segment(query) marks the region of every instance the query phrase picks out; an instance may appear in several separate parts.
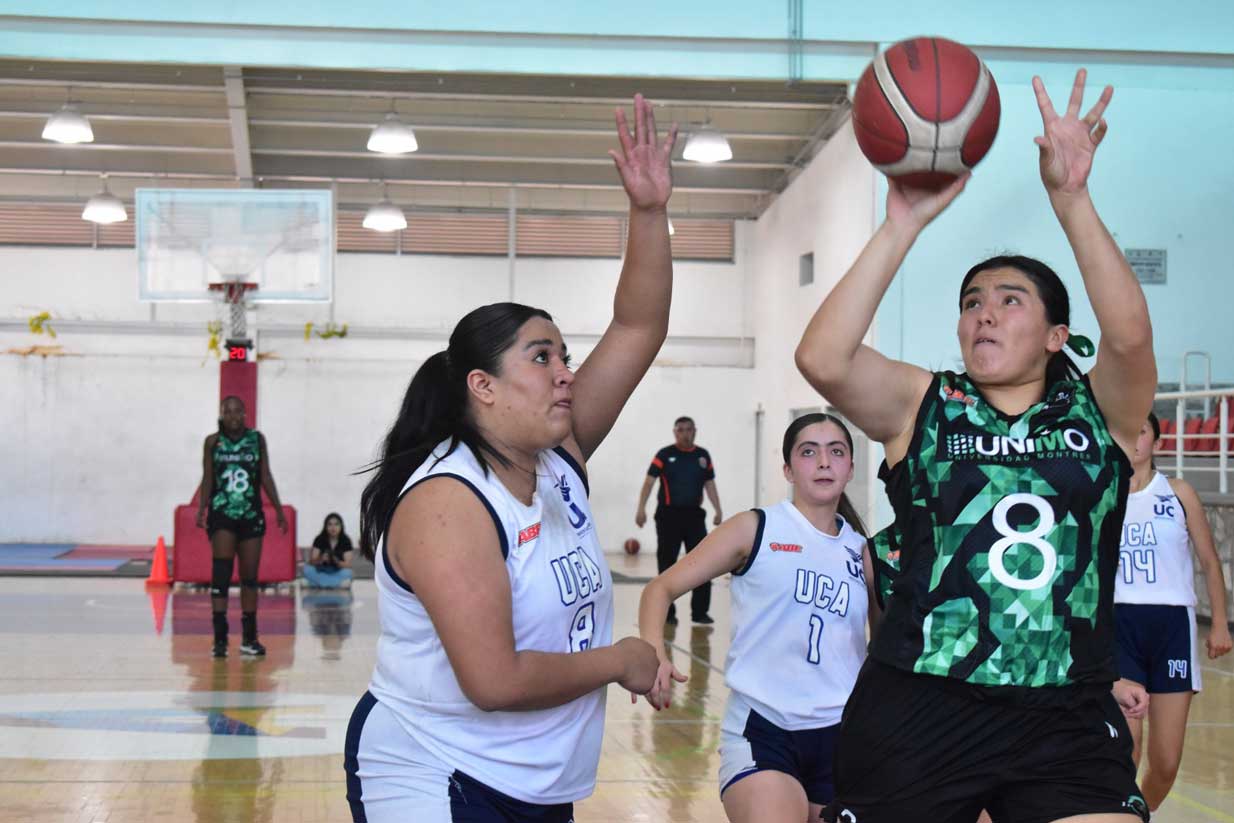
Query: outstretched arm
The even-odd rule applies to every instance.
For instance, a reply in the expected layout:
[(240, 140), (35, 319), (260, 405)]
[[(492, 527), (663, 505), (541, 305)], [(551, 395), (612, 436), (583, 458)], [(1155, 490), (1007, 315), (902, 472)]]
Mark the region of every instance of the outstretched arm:
[(622, 408), (653, 361), (667, 335), (672, 288), (672, 259), (668, 231), (666, 206), (672, 191), (671, 157), (677, 133), (675, 124), (662, 141), (658, 139), (652, 105), (640, 95), (634, 97), (635, 131), (631, 136), (623, 110), (616, 115), (621, 152), (611, 152), (630, 202), (626, 255), (614, 299), (612, 321), (596, 346), (578, 370), (573, 387), (573, 442), (565, 446), (586, 461), (608, 434)]
[(484, 711), (522, 711), (560, 706), (615, 681), (637, 693), (646, 693), (653, 683), (657, 662), (653, 649), (636, 638), (628, 637), (611, 646), (592, 648), (589, 635), (571, 639), (572, 652), (554, 653), (516, 649), (509, 573), (502, 557), (498, 535), (481, 500), (454, 478), (432, 478), (409, 492), (396, 509), (388, 532), (389, 559), (396, 572), (410, 585), (428, 613), (462, 691), (471, 702)]
[(1108, 131), (1104, 115), (1114, 90), (1108, 85), (1088, 113), (1080, 117), (1087, 71), (1078, 70), (1067, 109), (1061, 117), (1056, 112), (1039, 76), (1032, 80), (1043, 122), (1044, 135), (1035, 139), (1040, 151), (1041, 176), (1051, 203), (1073, 251), (1101, 332), (1096, 363), (1088, 375), (1096, 398), (1119, 446), (1130, 456), (1158, 384), (1152, 341), (1152, 329), (1145, 297), (1124, 256), (1097, 213), (1087, 187), (1095, 153)]
[(663, 629), (670, 605), (676, 598), (721, 575), (739, 569), (750, 555), (760, 516), (754, 512), (744, 512), (727, 521), (710, 533), (692, 550), (667, 570), (648, 583), (640, 599), (639, 622), (640, 636), (655, 649), (660, 662), (655, 684), (647, 695), (648, 702), (658, 710), (669, 706), (671, 681), (685, 682), (687, 678), (673, 667), (663, 638)]
[(841, 281), (830, 292), (809, 323), (796, 350), (796, 365), (807, 381), (867, 435), (888, 447), (888, 462), (895, 464), (908, 445), (896, 446), (909, 431), (920, 400), (931, 379), (930, 374), (919, 367), (890, 359), (862, 343), (884, 294), (918, 235), (963, 189), (967, 181), (967, 174), (939, 192), (911, 189), (889, 180), (886, 218)]

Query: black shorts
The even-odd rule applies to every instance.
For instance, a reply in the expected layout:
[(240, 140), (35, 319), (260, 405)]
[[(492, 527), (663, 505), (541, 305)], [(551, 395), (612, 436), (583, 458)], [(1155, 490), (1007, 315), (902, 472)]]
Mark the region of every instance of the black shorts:
[(1115, 608), (1118, 668), (1121, 676), (1142, 684), (1150, 694), (1165, 693), (1198, 692), (1201, 688), (1198, 653), (1198, 642), (1194, 609), (1185, 606), (1165, 605), (1117, 604)]
[(767, 770), (782, 772), (796, 779), (802, 786), (809, 802), (824, 805), (834, 798), (833, 764), (839, 725), (792, 731), (783, 729), (750, 707), (737, 694), (731, 694), (721, 733), (721, 762), (720, 773), (721, 795), (731, 786), (748, 776)]
[(1084, 814), (1134, 814), (1148, 821), (1148, 810), (1136, 784), (1130, 731), (1112, 695), (1103, 692), (1063, 707), (1030, 707), (982, 697), (980, 689), (943, 678), (910, 673), (867, 659), (843, 715), (835, 772), (836, 800), (824, 819), (853, 823), (973, 823), (984, 808), (996, 823), (1043, 823)]
[(207, 517), (207, 535), (212, 539), (216, 531), (228, 531), (235, 534), (237, 540), (245, 540), (264, 536), (266, 528), (263, 514), (259, 513), (255, 518), (245, 519), (235, 519), (228, 517), (221, 512), (210, 510)]

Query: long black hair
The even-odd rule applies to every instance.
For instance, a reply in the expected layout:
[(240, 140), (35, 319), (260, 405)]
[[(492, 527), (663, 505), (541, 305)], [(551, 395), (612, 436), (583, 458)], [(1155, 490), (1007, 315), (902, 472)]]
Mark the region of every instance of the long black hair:
[[(1042, 261), (1022, 255), (998, 255), (977, 263), (966, 274), (961, 284), (959, 303), (962, 312), (965, 291), (974, 277), (981, 272), (1001, 268), (1012, 268), (1024, 274), (1035, 286), (1045, 308), (1047, 319), (1050, 325), (1070, 325), (1070, 306), (1069, 295), (1065, 285), (1054, 270)], [(1078, 379), (1082, 374), (1079, 368), (1063, 350), (1051, 355), (1046, 367), (1046, 383), (1048, 387), (1061, 380)]]
[(328, 523), (333, 519), (338, 521), (340, 530), (337, 546), (345, 551), (350, 551), (352, 548), (350, 537), (346, 534), (345, 529), (344, 522), (339, 513), (331, 512), (324, 518), (322, 528), (320, 532), (313, 542), (313, 545), (321, 545), (328, 546), (329, 536), (327, 532)]
[[(853, 441), (850, 431), (844, 422), (836, 416), (826, 413), (818, 412), (803, 415), (797, 418), (789, 425), (784, 434), (782, 446), (782, 454), (785, 465), (791, 465), (791, 455), (799, 434), (804, 428), (818, 423), (829, 422), (834, 424), (842, 431), (852, 456), (853, 452)], [(841, 496), (836, 510), (855, 531), (864, 537), (868, 537), (865, 525), (845, 492)]]
[(401, 491), (410, 475), (425, 461), (440, 442), (450, 439), (447, 456), (461, 443), (469, 447), (485, 472), (489, 471), (486, 455), (506, 467), (510, 462), (480, 434), (468, 409), (467, 374), (476, 369), (498, 376), (501, 356), (515, 341), (521, 327), (532, 318), (553, 319), (546, 311), (517, 303), (503, 302), (480, 307), (465, 315), (454, 328), (446, 349), (429, 357), (415, 373), (404, 396), (396, 419), (385, 438), (379, 459), (361, 471), (375, 471), (361, 496), (360, 548), (365, 557), (372, 559), (379, 541), (389, 525)]

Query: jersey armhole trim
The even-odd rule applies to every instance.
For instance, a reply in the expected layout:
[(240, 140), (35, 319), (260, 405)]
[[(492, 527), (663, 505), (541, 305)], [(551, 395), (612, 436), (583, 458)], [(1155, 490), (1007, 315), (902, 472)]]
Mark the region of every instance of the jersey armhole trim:
[(748, 572), (755, 560), (762, 542), (766, 519), (766, 514), (760, 507), (750, 510), (758, 516), (758, 523), (752, 545), (750, 554), (746, 561), (739, 569), (731, 573), (735, 576), (741, 576)]
[(554, 453), (569, 465), (583, 485), (586, 496), (590, 498), (590, 492), (588, 478), (585, 470), (569, 452), (569, 451), (562, 446), (558, 446), (551, 449)]
[(886, 484), (901, 468), (905, 466), (910, 457), (920, 445), (920, 441), (922, 437), (921, 424), (931, 404), (937, 396), (945, 376), (956, 377), (953, 372), (935, 372), (919, 404), (912, 423), (913, 433), (905, 454), (894, 466), (889, 466), (885, 458), (880, 465), (877, 472), (877, 477)]
[[(402, 491), (391, 510), (395, 511), (404, 497), (421, 484), (429, 480), (445, 477), (455, 479), (469, 488), (484, 505), (492, 519), (500, 542), (503, 561), (508, 558), (509, 550), (508, 538), (503, 525), (491, 503), (471, 481), (458, 474), (443, 472), (425, 476)], [(390, 561), (387, 544), (388, 526), (386, 532), (382, 537), (382, 557), (386, 572), (394, 582), (409, 593), (414, 594), (414, 590), (394, 569)]]

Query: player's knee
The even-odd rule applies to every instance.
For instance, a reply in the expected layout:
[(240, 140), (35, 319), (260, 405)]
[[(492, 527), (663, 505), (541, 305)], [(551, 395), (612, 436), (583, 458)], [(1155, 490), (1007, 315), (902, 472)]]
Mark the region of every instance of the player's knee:
[(231, 578), (233, 561), (229, 559), (214, 559), (212, 565), (211, 591), (212, 597), (227, 597)]
[(241, 579), (241, 588), (245, 590), (256, 591), (259, 587), (258, 581), (256, 577), (249, 578), (247, 577)]

